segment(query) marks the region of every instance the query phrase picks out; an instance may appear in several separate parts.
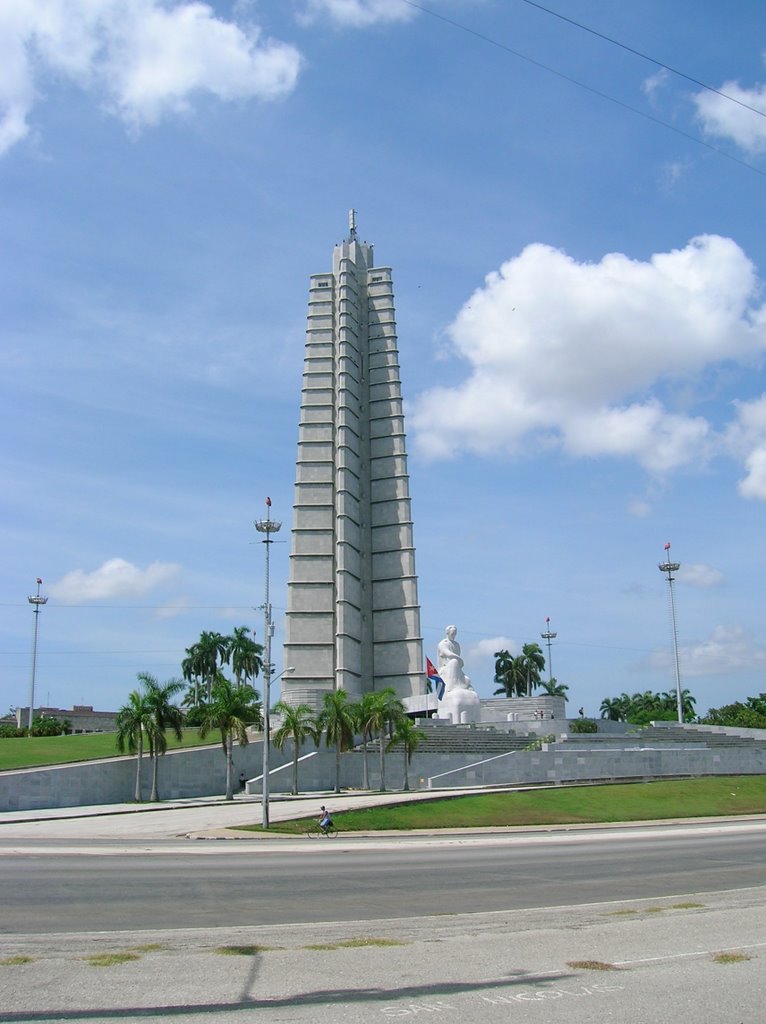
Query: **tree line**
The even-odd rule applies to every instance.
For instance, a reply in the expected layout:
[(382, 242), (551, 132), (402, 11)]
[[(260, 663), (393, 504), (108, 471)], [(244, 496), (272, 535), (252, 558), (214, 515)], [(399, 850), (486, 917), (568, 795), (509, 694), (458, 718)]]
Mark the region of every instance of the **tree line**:
[[(660, 693), (648, 690), (631, 694), (623, 693), (616, 697), (603, 698), (600, 709), (601, 718), (639, 725), (644, 725), (653, 720), (673, 721), (677, 719), (677, 695), (675, 691)], [(687, 688), (680, 691), (684, 722), (691, 723), (724, 726), (735, 728), (753, 728), (766, 729), (766, 693), (747, 697), (744, 702), (736, 702), (717, 708), (710, 708), (705, 715), (697, 717), (695, 708), (696, 700)]]
[[(677, 719), (677, 695), (675, 691), (668, 691), (661, 693), (648, 690), (631, 694), (623, 693), (617, 697), (603, 698), (600, 708), (601, 718), (614, 721), (627, 722), (638, 725), (644, 725), (654, 720), (672, 721)], [(695, 699), (688, 689), (681, 691), (681, 699), (684, 722), (696, 721)]]
[(567, 685), (558, 683), (554, 677), (546, 681), (541, 677), (546, 665), (545, 657), (538, 643), (532, 642), (523, 645), (521, 654), (514, 656), (507, 650), (495, 651), (495, 672), (494, 681), (498, 688), (494, 691), (494, 695), (502, 695), (510, 698), (515, 697), (531, 696), (533, 691), (538, 688), (550, 696), (565, 696), (569, 689)]
[[(151, 767), (151, 801), (158, 801), (159, 760), (166, 751), (168, 733), (181, 740), (184, 727), (198, 727), (200, 739), (219, 730), (226, 763), (225, 799), (233, 800), (233, 747), (248, 745), (248, 728), (263, 728), (261, 694), (249, 683), (263, 671), (262, 650), (244, 626), (236, 628), (230, 636), (205, 631), (198, 642), (187, 648), (182, 665), (183, 679), (171, 679), (162, 683), (146, 672), (136, 675), (141, 686), (131, 692), (125, 705), (117, 711), (117, 750), (136, 755), (135, 801), (142, 800), (142, 761), (147, 752)], [(293, 746), (292, 793), (297, 795), (299, 749), (309, 738), (319, 747), (323, 735), (327, 747), (335, 749), (335, 792), (340, 792), (340, 755), (355, 746), (357, 736), (361, 736), (363, 753), (363, 788), (369, 788), (368, 743), (377, 740), (380, 769), (380, 789), (385, 791), (385, 757), (392, 747), (401, 744), (404, 754), (404, 790), (409, 789), (408, 766), (414, 751), (425, 735), (408, 717), (403, 704), (391, 687), (365, 694), (355, 703), (343, 688), (327, 693), (318, 712), (306, 704), (292, 705), (280, 700), (272, 710), (282, 720), (272, 739), (275, 746), (281, 751), (290, 740)], [(223, 666), (230, 665), (235, 679), (225, 676)], [(180, 707), (174, 700), (186, 689)]]

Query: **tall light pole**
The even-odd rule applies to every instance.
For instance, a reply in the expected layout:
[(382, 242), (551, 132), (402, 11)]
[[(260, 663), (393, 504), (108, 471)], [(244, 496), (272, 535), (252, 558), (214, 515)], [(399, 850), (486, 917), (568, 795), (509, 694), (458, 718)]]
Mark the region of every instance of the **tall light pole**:
[(659, 570), (667, 575), (669, 589), (674, 656), (678, 722), (683, 725), (683, 710), (679, 660), (678, 642), (673, 586), (674, 578), (672, 574), (680, 569), (680, 563), (670, 561), (670, 542), (667, 542), (664, 547), (665, 555), (665, 560), (657, 565)]
[(550, 625), (550, 617), (546, 617), (546, 627), (545, 631), (541, 633), (541, 638), (545, 640), (548, 648), (549, 684), (553, 682), (552, 668), (551, 641), (557, 637), (557, 632), (551, 630)]
[(41, 578), (36, 578), (37, 588), (36, 594), (28, 596), (28, 602), (33, 606), (34, 616), (34, 628), (30, 686), (29, 710), (28, 713), (28, 736), (31, 736), (32, 732), (36, 671), (37, 649), (39, 626), (39, 616), (41, 607), (47, 603), (48, 598), (40, 594), (40, 588), (43, 582)]
[[(269, 808), (270, 795), (268, 778), (270, 769), (270, 719), (264, 710), (264, 725), (262, 795), (262, 828), (266, 830), (270, 827)], [(289, 666), (284, 669), (273, 679), (274, 684), (283, 676), (288, 675), (295, 671), (294, 666)], [(268, 687), (265, 687), (265, 694), (268, 693)], [(264, 698), (264, 709), (267, 704)]]
[(270, 547), (273, 542), (272, 535), (280, 530), (281, 522), (270, 519), (271, 499), (267, 496), (266, 500), (267, 518), (253, 521), (257, 531), (264, 534), (265, 554), (264, 648), (263, 727), (262, 813), (262, 829), (269, 829), (269, 770), (270, 748), (270, 687), (272, 667), (271, 660), (271, 642), (274, 631), (274, 626), (271, 615), (270, 594)]

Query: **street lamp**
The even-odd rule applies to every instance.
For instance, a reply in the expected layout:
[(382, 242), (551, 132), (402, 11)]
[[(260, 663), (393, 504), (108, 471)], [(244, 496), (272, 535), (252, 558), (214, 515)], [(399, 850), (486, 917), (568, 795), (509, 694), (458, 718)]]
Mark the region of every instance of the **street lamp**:
[[(269, 781), (270, 759), (270, 737), (269, 684), (264, 678), (263, 749), (262, 780), (262, 829), (267, 830), (270, 824), (269, 815)], [(275, 683), (283, 676), (290, 674), (296, 670), (293, 666), (288, 666), (273, 679)]]
[(267, 496), (266, 501), (267, 512), (266, 519), (254, 520), (256, 530), (265, 535), (263, 542), (266, 546), (265, 563), (264, 639), (264, 667), (263, 724), (264, 731), (263, 754), (263, 769), (262, 826), (265, 830), (269, 827), (268, 810), (268, 777), (270, 734), (270, 687), (272, 667), (271, 658), (271, 642), (274, 632), (274, 626), (271, 615), (270, 594), (270, 547), (273, 542), (272, 535), (281, 529), (281, 522), (270, 519), (271, 499)]
[(658, 564), (659, 570), (667, 575), (669, 588), (675, 671), (678, 722), (683, 725), (683, 709), (680, 675), (678, 643), (673, 586), (674, 578), (672, 574), (680, 569), (680, 563), (670, 561), (670, 542), (666, 542), (665, 547), (665, 561)]
[(30, 691), (28, 718), (28, 736), (32, 736), (36, 666), (37, 648), (39, 625), (39, 615), (41, 607), (47, 603), (48, 597), (40, 595), (40, 588), (43, 582), (41, 578), (36, 578), (37, 588), (36, 594), (28, 596), (28, 602), (33, 606), (34, 616), (34, 624), (33, 647), (31, 670)]
[(557, 632), (550, 630), (550, 617), (546, 617), (546, 627), (545, 631), (541, 633), (541, 638), (545, 640), (547, 644), (548, 650), (549, 680), (549, 684), (553, 682), (552, 668), (551, 641), (557, 637)]

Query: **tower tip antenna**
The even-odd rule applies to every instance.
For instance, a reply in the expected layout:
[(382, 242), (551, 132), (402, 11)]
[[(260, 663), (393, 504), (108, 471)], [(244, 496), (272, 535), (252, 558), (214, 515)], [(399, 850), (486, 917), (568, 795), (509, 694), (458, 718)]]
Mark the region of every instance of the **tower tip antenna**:
[(349, 210), (349, 236), (350, 240), (355, 240), (357, 231), (356, 218), (356, 212), (353, 208)]

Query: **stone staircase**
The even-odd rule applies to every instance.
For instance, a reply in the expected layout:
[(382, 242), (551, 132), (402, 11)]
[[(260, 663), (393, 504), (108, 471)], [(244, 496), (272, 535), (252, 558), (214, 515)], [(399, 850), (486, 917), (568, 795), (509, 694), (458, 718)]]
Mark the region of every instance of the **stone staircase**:
[[(488, 758), (513, 751), (525, 749), (536, 739), (535, 735), (519, 735), (489, 728), (471, 727), (456, 725), (444, 725), (437, 728), (423, 728), (426, 738), (419, 743), (417, 749), (418, 754), (473, 754), (477, 759)], [(368, 753), (379, 750), (377, 740), (367, 744)], [(391, 752), (401, 750), (401, 744), (395, 744)], [(364, 748), (360, 745), (354, 749), (360, 750)]]
[(766, 749), (766, 738), (756, 738), (725, 732), (712, 732), (697, 730), (692, 727), (687, 728), (680, 724), (676, 726), (661, 727), (649, 726), (642, 729), (637, 737), (642, 741), (663, 741), (687, 744), (694, 743), (703, 745), (709, 748), (718, 747), (734, 747)]

